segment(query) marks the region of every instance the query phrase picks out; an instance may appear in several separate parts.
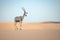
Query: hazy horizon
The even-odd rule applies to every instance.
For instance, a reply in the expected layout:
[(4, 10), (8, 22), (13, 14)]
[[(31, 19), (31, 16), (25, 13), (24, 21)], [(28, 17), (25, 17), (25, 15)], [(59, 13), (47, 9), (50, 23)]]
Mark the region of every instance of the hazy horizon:
[(23, 12), (21, 8), (24, 7), (28, 13), (28, 15), (29, 16), (25, 17), (24, 22), (39, 22), (52, 21), (60, 22), (60, 0), (0, 0), (0, 22), (14, 22), (14, 17), (19, 16), (23, 14)]

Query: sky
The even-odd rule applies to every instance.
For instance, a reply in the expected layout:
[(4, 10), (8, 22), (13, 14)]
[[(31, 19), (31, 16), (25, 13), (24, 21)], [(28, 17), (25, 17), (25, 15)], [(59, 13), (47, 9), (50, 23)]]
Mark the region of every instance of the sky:
[(22, 22), (40, 22), (51, 21), (55, 21), (60, 22), (60, 0), (0, 0), (0, 22), (14, 22), (14, 18), (17, 16), (21, 16), (23, 13), (22, 7), (24, 7), (27, 12), (28, 12), (28, 16), (24, 18), (24, 21)]

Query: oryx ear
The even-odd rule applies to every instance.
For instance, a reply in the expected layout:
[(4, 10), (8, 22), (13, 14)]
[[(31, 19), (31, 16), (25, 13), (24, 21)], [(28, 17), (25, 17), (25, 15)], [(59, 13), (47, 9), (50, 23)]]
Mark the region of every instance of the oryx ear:
[(27, 16), (26, 14), (25, 16)]

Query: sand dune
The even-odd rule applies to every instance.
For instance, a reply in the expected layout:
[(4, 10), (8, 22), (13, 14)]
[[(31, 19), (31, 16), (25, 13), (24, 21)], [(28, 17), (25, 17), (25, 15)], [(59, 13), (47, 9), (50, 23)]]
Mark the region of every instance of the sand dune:
[[(38, 23), (23, 23), (23, 29), (26, 30), (56, 30), (56, 29), (60, 30), (60, 24), (53, 23), (55, 24), (51, 23), (42, 23), (38, 22), (40, 23), (36, 22)], [(14, 22), (0, 22), (0, 30), (15, 30), (15, 27)]]

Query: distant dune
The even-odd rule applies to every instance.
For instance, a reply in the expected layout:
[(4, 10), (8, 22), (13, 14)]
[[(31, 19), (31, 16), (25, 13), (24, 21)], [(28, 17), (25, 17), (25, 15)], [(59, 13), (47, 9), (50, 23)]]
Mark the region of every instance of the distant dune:
[(50, 21), (46, 21), (48, 22), (41, 22), (44, 23), (55, 23), (60, 24), (60, 22)]
[[(42, 23), (38, 22), (34, 22), (36, 23), (23, 23), (23, 29), (26, 30), (58, 30), (56, 29), (60, 30), (60, 23), (58, 24), (55, 23), (57, 22), (40, 22)], [(15, 27), (14, 22), (0, 22), (0, 30), (15, 30)], [(20, 24), (16, 25), (19, 26), (19, 25)], [(46, 23), (47, 23), (47, 24), (46, 25)], [(55, 24), (52, 24), (53, 23)]]

